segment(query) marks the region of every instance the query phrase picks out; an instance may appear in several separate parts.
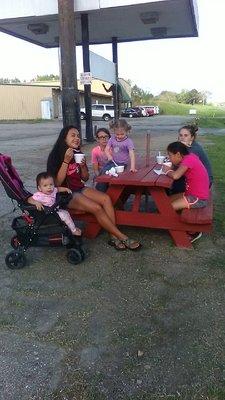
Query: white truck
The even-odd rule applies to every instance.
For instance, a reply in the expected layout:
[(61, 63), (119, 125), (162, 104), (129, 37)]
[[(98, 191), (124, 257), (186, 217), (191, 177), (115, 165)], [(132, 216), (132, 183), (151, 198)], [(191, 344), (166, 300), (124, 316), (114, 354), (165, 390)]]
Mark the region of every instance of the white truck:
[[(114, 118), (114, 106), (109, 104), (93, 104), (92, 107), (92, 117), (96, 119), (103, 119), (104, 121), (108, 121), (113, 118)], [(86, 111), (84, 107), (80, 109), (80, 116), (81, 120), (84, 120), (86, 117)]]

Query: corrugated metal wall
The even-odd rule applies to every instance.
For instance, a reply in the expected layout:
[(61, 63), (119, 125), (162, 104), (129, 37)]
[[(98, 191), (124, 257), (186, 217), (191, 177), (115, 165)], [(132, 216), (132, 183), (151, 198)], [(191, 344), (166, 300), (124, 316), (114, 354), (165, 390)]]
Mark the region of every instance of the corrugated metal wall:
[(0, 85), (0, 120), (17, 120), (36, 119), (41, 118), (41, 100), (45, 98), (52, 98), (52, 88), (50, 87), (31, 86), (25, 85), (13, 85)]
[[(41, 111), (41, 100), (49, 98), (53, 100), (53, 118), (61, 118), (60, 93), (59, 83), (55, 83), (55, 85), (50, 82), (44, 85), (37, 81), (35, 85), (19, 84), (0, 84), (0, 120), (25, 120), (38, 119), (42, 118)], [(98, 102), (99, 103), (112, 103), (112, 93), (106, 93), (102, 85), (102, 81), (93, 80), (92, 85), (92, 103)], [(80, 103), (81, 107), (84, 106), (84, 93), (80, 92)], [(78, 86), (79, 90), (83, 90), (83, 86), (78, 81)], [(108, 87), (111, 85), (107, 83), (106, 86)]]

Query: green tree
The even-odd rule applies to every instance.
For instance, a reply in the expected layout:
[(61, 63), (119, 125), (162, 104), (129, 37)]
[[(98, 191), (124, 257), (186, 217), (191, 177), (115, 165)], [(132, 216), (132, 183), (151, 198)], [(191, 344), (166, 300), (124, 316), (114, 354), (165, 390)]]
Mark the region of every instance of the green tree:
[(146, 91), (140, 88), (135, 84), (136, 85), (132, 86), (131, 92), (132, 104), (135, 105), (147, 104), (154, 96), (148, 91)]
[(180, 94), (177, 95), (177, 99), (179, 103), (190, 104), (194, 105), (195, 104), (203, 103), (203, 94), (195, 89), (193, 89), (189, 91), (183, 89)]
[(59, 81), (59, 75), (49, 74), (51, 75), (37, 75), (36, 78), (32, 79), (33, 82), (38, 81)]
[(0, 78), (0, 84), (8, 84), (12, 83), (10, 84), (17, 83), (21, 83), (21, 81), (16, 77), (12, 79), (6, 78)]
[(158, 100), (168, 102), (177, 102), (177, 94), (176, 92), (168, 91), (162, 91), (159, 95), (155, 97), (155, 100)]

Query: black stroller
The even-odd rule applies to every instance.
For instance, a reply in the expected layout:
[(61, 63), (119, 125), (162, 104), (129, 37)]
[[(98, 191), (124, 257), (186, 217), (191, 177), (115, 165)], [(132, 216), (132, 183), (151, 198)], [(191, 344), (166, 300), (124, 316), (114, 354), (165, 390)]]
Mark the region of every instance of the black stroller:
[(67, 259), (70, 264), (78, 264), (85, 259), (85, 252), (83, 248), (81, 237), (72, 235), (69, 229), (58, 216), (57, 209), (60, 205), (56, 203), (53, 207), (44, 207), (44, 211), (38, 211), (35, 206), (28, 204), (26, 201), (32, 194), (24, 188), (23, 184), (16, 170), (13, 166), (10, 157), (0, 153), (0, 179), (9, 198), (17, 203), (18, 207), (22, 211), (22, 215), (14, 218), (11, 225), (16, 234), (11, 238), (11, 245), (14, 249), (7, 254), (5, 260), (7, 266), (12, 269), (19, 269), (25, 267), (27, 262), (25, 253), (28, 248), (32, 246), (64, 246), (68, 249), (67, 254)]

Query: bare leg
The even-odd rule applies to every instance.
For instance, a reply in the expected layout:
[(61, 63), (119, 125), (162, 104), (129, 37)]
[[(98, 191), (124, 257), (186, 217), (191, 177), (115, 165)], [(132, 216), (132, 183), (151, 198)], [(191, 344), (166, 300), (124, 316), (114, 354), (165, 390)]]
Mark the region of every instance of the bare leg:
[(110, 197), (106, 194), (97, 190), (90, 188), (85, 188), (84, 192), (83, 193), (86, 197), (96, 202), (96, 203), (101, 205), (105, 211), (105, 212), (114, 225), (115, 225), (115, 212)]
[(188, 208), (188, 204), (186, 200), (184, 199), (183, 194), (173, 194), (175, 195), (171, 195), (169, 198), (171, 202), (171, 204), (174, 210), (178, 211), (183, 209)]
[(122, 233), (115, 225), (109, 217), (102, 206), (96, 202), (90, 199), (86, 196), (82, 194), (77, 194), (70, 202), (68, 206), (69, 209), (73, 209), (85, 211), (89, 212), (94, 215), (101, 226), (112, 235), (119, 239), (119, 240), (123, 240), (127, 239), (127, 236)]

